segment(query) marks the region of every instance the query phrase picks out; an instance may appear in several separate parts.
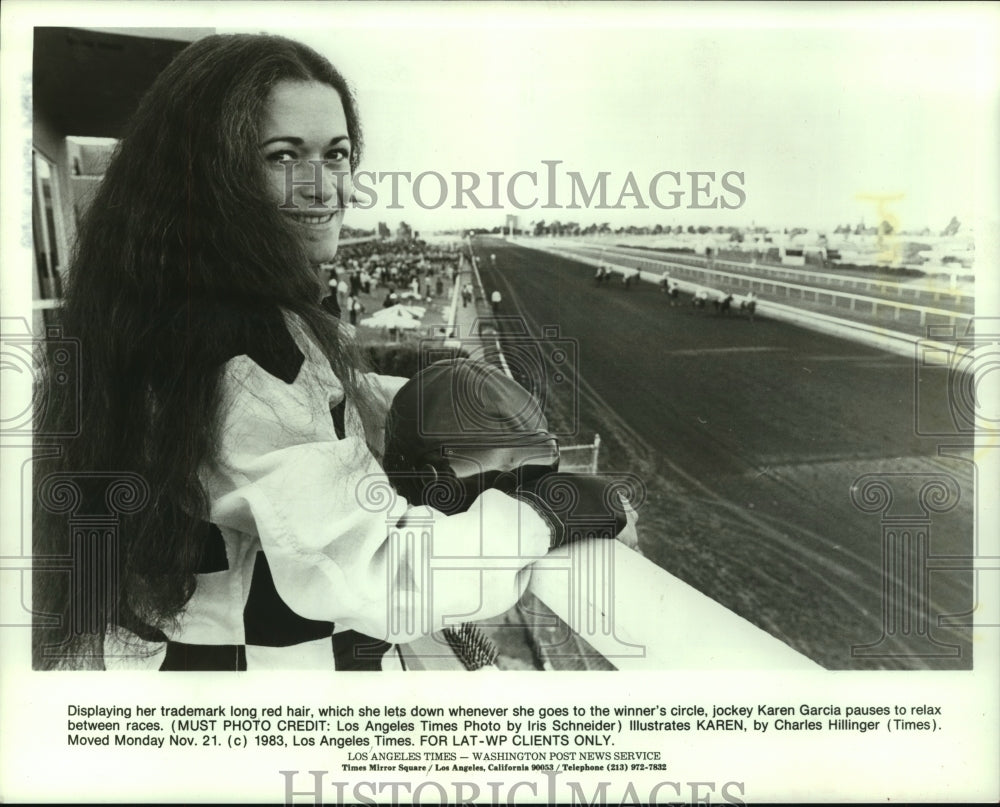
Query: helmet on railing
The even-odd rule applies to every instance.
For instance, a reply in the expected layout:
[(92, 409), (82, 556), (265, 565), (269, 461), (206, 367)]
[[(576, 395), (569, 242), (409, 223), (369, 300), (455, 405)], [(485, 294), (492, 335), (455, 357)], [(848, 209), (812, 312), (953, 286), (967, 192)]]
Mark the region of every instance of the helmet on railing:
[(400, 389), (392, 402), (386, 426), (385, 470), (397, 491), (412, 504), (427, 504), (449, 513), (463, 512), (485, 489), (494, 488), (509, 492), (559, 468), (559, 448), (557, 439), (548, 429), (547, 421), (536, 398), (495, 366), (482, 361), (464, 358), (438, 361), (423, 369)]
[(618, 479), (597, 474), (558, 473), (559, 443), (549, 429), (538, 399), (491, 364), (469, 359), (451, 359), (434, 363), (417, 374), (396, 394), (387, 419), (384, 468), (397, 491), (413, 505), (425, 505), (450, 515), (463, 512), (487, 489), (496, 489), (527, 502), (551, 525), (551, 547), (588, 537), (616, 537), (628, 523)]

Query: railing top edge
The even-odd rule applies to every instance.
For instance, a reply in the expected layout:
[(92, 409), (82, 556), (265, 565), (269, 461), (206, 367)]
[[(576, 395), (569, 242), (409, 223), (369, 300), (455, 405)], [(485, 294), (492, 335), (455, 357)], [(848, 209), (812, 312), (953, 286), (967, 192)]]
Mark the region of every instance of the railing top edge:
[[(554, 552), (534, 565), (529, 589), (605, 658), (621, 670), (746, 669), (788, 670), (821, 670), (820, 665), (614, 539), (586, 539)], [(570, 586), (568, 574), (575, 580), (597, 580), (596, 586)]]

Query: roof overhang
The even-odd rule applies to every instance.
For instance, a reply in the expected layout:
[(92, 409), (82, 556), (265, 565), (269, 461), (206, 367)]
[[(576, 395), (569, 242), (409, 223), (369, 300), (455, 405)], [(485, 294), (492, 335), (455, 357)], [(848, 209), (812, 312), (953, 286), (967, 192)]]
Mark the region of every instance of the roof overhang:
[(33, 102), (36, 113), (42, 112), (47, 120), (64, 135), (120, 138), (126, 122), (136, 108), (141, 97), (164, 67), (193, 40), (212, 33), (215, 29), (164, 29), (161, 36), (149, 36), (151, 29), (133, 29), (128, 34), (102, 30), (37, 26), (34, 30), (33, 70)]

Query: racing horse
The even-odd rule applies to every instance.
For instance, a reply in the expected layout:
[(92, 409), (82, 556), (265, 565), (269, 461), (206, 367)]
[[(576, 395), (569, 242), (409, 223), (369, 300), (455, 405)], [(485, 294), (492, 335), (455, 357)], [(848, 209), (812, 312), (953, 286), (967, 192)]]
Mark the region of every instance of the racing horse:
[(672, 307), (677, 305), (679, 296), (679, 287), (676, 281), (671, 279), (669, 275), (665, 274), (659, 282), (660, 291), (667, 295)]
[(713, 301), (717, 314), (722, 315), (729, 315), (734, 297), (732, 293), (726, 293), (726, 296), (718, 297)]
[(623, 270), (622, 283), (627, 291), (633, 283), (638, 283), (641, 277), (640, 270), (637, 269), (633, 272), (624, 272)]

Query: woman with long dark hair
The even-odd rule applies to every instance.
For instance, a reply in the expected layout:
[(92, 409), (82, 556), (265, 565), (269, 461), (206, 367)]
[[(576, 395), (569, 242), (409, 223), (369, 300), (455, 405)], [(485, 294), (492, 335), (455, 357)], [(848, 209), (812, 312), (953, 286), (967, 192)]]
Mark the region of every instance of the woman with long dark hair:
[[(248, 670), (261, 667), (378, 669), (388, 643), (440, 628), (446, 617), (502, 614), (524, 592), (527, 565), (549, 549), (552, 518), (497, 490), (482, 494), (477, 511), (448, 516), (433, 512), (409, 538), (391, 537), (395, 527), (414, 517), (402, 499), (381, 510), (364, 497), (385, 478), (379, 463), (385, 409), (402, 380), (368, 375), (351, 339), (319, 303), (326, 290), (318, 266), (333, 259), (363, 141), (356, 104), (347, 83), (325, 58), (301, 44), (276, 36), (211, 36), (190, 45), (166, 68), (146, 94), (119, 145), (80, 230), (62, 314), (63, 336), (78, 344), (79, 383), (61, 383), (58, 361), (50, 361), (36, 412), (39, 455), (56, 454), (52, 462), (40, 461), (35, 479), (35, 666)], [(432, 584), (425, 571), (431, 551), (438, 557), (470, 557), (467, 567)], [(473, 558), (482, 554), (515, 558), (496, 569), (479, 569)], [(108, 487), (116, 480), (133, 486), (117, 508)]]

